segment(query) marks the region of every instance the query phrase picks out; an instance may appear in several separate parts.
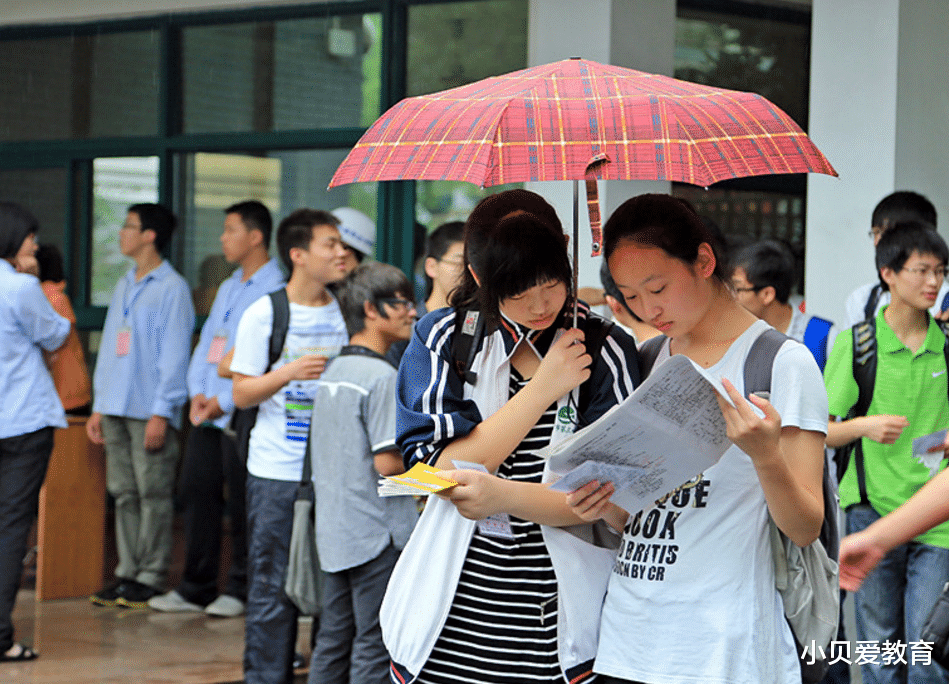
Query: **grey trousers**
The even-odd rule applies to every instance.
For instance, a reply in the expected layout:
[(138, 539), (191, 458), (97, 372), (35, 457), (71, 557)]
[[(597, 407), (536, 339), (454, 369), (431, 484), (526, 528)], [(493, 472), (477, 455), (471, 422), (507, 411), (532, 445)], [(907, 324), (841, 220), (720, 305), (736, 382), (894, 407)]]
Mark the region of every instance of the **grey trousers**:
[(322, 597), (323, 609), (308, 678), (308, 684), (384, 684), (389, 681), (389, 655), (383, 642), (379, 614), (382, 601), (392, 572), (400, 553), (391, 543), (380, 555), (362, 565), (333, 573), (324, 573)]
[(127, 417), (102, 416), (102, 431), (105, 442), (107, 486), (109, 492), (115, 499), (115, 520), (118, 563), (115, 573), (117, 578), (131, 579), (160, 590), (165, 588), (172, 550), (173, 496), (176, 463), (179, 455), (178, 433), (173, 427), (168, 427), (164, 446), (158, 451), (146, 451), (144, 447), (146, 421)]

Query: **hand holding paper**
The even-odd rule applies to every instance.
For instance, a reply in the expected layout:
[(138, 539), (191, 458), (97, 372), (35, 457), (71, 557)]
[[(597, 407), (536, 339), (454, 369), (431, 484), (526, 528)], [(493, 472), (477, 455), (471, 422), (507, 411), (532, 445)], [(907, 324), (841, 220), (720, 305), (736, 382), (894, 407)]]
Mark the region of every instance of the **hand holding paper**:
[(427, 496), (432, 493), (436, 493), (454, 487), (457, 483), (440, 476), (438, 469), (423, 463), (417, 463), (408, 471), (399, 475), (381, 478), (379, 482), (378, 493), (380, 497), (406, 495)]

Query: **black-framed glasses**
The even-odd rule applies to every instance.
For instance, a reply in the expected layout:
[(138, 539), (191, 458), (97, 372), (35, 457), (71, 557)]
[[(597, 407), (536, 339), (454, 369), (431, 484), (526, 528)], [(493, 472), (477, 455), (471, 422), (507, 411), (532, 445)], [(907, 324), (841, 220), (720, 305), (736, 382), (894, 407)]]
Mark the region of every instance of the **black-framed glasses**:
[(382, 303), (401, 310), (406, 311), (415, 307), (415, 302), (407, 299), (394, 297), (395, 298), (382, 298), (378, 301)]
[(742, 292), (757, 292), (764, 288), (762, 287), (751, 286), (747, 287), (739, 287), (732, 284), (732, 290), (737, 293)]

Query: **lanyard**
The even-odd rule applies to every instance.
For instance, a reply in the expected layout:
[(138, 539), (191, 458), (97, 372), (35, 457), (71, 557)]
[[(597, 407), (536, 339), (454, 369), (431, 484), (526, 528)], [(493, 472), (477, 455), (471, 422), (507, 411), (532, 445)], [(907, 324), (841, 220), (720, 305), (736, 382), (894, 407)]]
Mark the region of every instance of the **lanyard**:
[(234, 287), (228, 294), (225, 313), (223, 319), (223, 326), (226, 326), (230, 316), (236, 307), (237, 303), (253, 282), (253, 276), (238, 287)]
[(127, 302), (129, 289), (127, 288), (123, 295), (123, 321), (127, 321), (128, 317), (138, 298), (146, 287), (147, 283), (153, 278), (149, 273), (141, 283), (133, 283), (131, 289), (135, 289), (138, 285), (138, 289), (133, 296), (131, 302)]

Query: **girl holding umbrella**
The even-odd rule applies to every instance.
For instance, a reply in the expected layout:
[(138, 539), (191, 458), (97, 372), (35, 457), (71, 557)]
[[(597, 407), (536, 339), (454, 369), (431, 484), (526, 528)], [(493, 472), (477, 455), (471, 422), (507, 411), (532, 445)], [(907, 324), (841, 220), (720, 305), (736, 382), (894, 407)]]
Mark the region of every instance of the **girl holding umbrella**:
[(799, 658), (775, 583), (767, 515), (793, 542), (802, 547), (818, 537), (823, 517), (822, 478), (828, 403), (820, 372), (805, 346), (788, 339), (774, 359), (770, 401), (756, 396), (742, 397), (743, 369), (751, 345), (767, 327), (735, 302), (724, 281), (710, 236), (692, 207), (669, 195), (644, 195), (630, 199), (618, 208), (605, 225), (605, 253), (613, 278), (634, 312), (667, 336), (656, 363), (673, 354), (683, 354), (721, 379), (734, 405), (719, 399), (733, 445), (715, 465), (673, 493), (661, 504), (668, 522), (662, 538), (650, 538), (650, 527), (609, 501), (612, 485), (593, 482), (568, 496), (577, 514), (588, 520), (603, 519), (624, 535), (622, 545), (636, 562), (616, 565), (604, 606), (595, 670), (617, 683), (719, 682), (733, 684), (801, 684)]
[[(438, 682), (591, 682), (600, 606), (614, 551), (593, 546), (560, 528), (582, 522), (567, 506), (565, 496), (542, 485), (544, 461), (534, 452), (598, 417), (628, 395), (638, 379), (634, 341), (616, 327), (605, 329), (581, 303), (577, 328), (565, 329), (572, 310), (571, 269), (561, 225), (552, 207), (538, 195), (521, 189), (490, 196), (478, 204), (465, 225), (465, 279), (451, 297), (452, 308), (436, 310), (419, 321), (399, 371), (397, 440), (409, 467), (420, 461), (433, 465), (458, 484), (442, 497), (432, 497), (392, 576), (381, 613), (383, 633), (392, 659), (393, 681)], [(479, 317), (484, 321), (484, 334), (477, 333)]]

